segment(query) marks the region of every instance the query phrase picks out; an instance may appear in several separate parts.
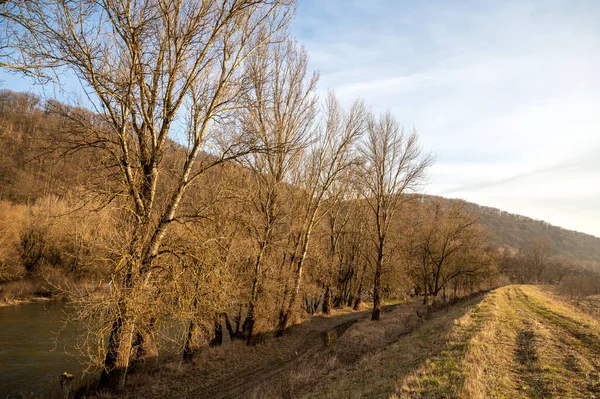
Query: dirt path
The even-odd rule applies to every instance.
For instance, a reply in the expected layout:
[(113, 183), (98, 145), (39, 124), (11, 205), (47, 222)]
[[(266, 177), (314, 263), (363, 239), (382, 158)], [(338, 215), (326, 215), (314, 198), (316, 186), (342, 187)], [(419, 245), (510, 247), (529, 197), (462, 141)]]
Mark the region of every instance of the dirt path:
[(470, 375), (465, 386), (465, 397), (541, 399), (554, 398), (600, 398), (600, 385), (597, 380), (600, 363), (600, 338), (595, 321), (564, 304), (560, 298), (554, 297), (539, 287), (529, 286), (510, 286), (499, 289), (485, 301), (487, 319), (482, 326), (482, 333), (469, 342), (471, 356), (464, 362), (476, 365), (464, 367)]
[(519, 332), (519, 338), (526, 334), (530, 334), (529, 343), (518, 341), (516, 356), (519, 361), (521, 348), (529, 347), (532, 354), (526, 367), (520, 369), (520, 377), (527, 387), (528, 397), (535, 398), (567, 397), (600, 398), (600, 336), (594, 326), (572, 314), (568, 313), (569, 309), (561, 307), (559, 303), (551, 301), (540, 292), (530, 287), (516, 287), (514, 304), (522, 311), (524, 329)]

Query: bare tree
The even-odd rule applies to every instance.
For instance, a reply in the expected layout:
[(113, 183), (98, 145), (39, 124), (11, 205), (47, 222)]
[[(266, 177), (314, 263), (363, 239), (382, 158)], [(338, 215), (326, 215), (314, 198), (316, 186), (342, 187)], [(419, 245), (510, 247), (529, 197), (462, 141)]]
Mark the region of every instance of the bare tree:
[(534, 238), (524, 249), (525, 260), (534, 275), (535, 280), (538, 284), (542, 282), (542, 276), (549, 264), (549, 259), (552, 255), (552, 251), (549, 239), (538, 238)]
[(356, 198), (351, 194), (355, 191), (351, 189), (352, 179), (355, 175), (354, 170), (349, 169), (347, 173), (332, 186), (332, 190), (335, 194), (336, 198), (340, 198), (340, 203), (336, 206), (329, 207), (325, 219), (324, 247), (323, 249), (326, 266), (320, 273), (320, 278), (325, 288), (322, 310), (324, 314), (330, 313), (334, 287), (339, 275), (343, 260), (343, 246), (344, 240), (349, 232), (351, 219), (355, 216)]
[(418, 137), (415, 131), (408, 133), (402, 129), (392, 115), (388, 112), (376, 119), (372, 117), (368, 124), (368, 136), (361, 150), (364, 161), (364, 166), (362, 174), (362, 184), (363, 196), (369, 206), (374, 228), (373, 236), (376, 255), (374, 260), (373, 307), (372, 320), (379, 320), (382, 300), (381, 295), (381, 286), (382, 274), (386, 260), (386, 242), (392, 221), (403, 200), (403, 193), (416, 189), (426, 179), (426, 170), (433, 162), (433, 156), (423, 154), (418, 142)]
[(423, 286), (424, 292), (424, 303), (427, 303), (430, 295), (435, 299), (441, 291), (446, 289), (448, 283), (462, 276), (474, 276), (488, 266), (489, 260), (483, 256), (487, 237), (479, 225), (477, 218), (464, 212), (459, 201), (448, 205), (440, 200), (435, 199), (431, 202), (426, 204), (419, 218), (418, 225), (412, 233), (411, 241), (412, 263), (411, 272)]
[[(126, 210), (131, 216), (128, 247), (115, 265), (113, 279), (115, 287), (114, 311), (109, 313), (111, 330), (103, 366), (102, 384), (124, 383), (131, 357), (134, 340), (144, 328), (148, 306), (152, 301), (154, 288), (158, 283), (156, 266), (168, 228), (177, 219), (179, 206), (188, 187), (210, 167), (250, 151), (242, 142), (232, 142), (219, 154), (196, 162), (202, 149), (211, 144), (211, 137), (225, 117), (237, 106), (237, 101), (245, 88), (241, 66), (257, 48), (267, 45), (287, 23), (293, 12), (292, 2), (284, 0), (264, 1), (231, 0), (195, 1), (58, 1), (20, 1), (2, 3), (0, 11), (3, 26), (9, 30), (2, 38), (3, 51), (6, 56), (2, 66), (60, 82), (66, 72), (77, 77), (89, 100), (103, 120), (102, 129), (82, 123), (82, 129), (95, 145), (113, 156), (118, 173), (114, 175), (122, 189), (115, 194), (127, 198)], [(170, 148), (168, 138), (174, 135), (187, 139), (183, 161), (178, 163), (167, 185), (162, 177), (161, 165)]]
[(317, 98), (314, 92), (318, 77), (316, 73), (311, 76), (307, 71), (308, 57), (305, 50), (292, 41), (286, 41), (268, 49), (264, 48), (251, 57), (247, 67), (251, 88), (245, 95), (245, 105), (242, 114), (242, 127), (261, 150), (239, 158), (241, 164), (252, 171), (252, 191), (248, 197), (252, 218), (248, 220), (248, 229), (251, 233), (254, 255), (250, 297), (248, 301), (244, 330), (247, 334), (247, 342), (251, 343), (259, 290), (261, 283), (264, 265), (271, 245), (289, 212), (289, 202), (294, 190), (289, 187), (293, 172), (298, 169), (303, 152), (310, 142), (317, 112)]
[(332, 192), (331, 188), (336, 180), (349, 168), (357, 163), (356, 144), (363, 133), (367, 114), (361, 101), (354, 102), (348, 111), (344, 111), (333, 93), (329, 93), (326, 105), (326, 112), (324, 124), (317, 131), (313, 142), (307, 150), (303, 163), (297, 172), (293, 184), (300, 189), (297, 226), (291, 228), (290, 237), (291, 248), (289, 260), (293, 270), (293, 280), (288, 298), (284, 301), (280, 313), (277, 329), (277, 335), (281, 334), (286, 328), (297, 303), (297, 298), (300, 291), (303, 270), (312, 237), (313, 230), (318, 221), (328, 213), (322, 207), (327, 199), (327, 207), (337, 206), (339, 198), (340, 191)]
[(576, 268), (576, 262), (572, 259), (565, 256), (557, 255), (548, 259), (548, 264), (546, 272), (547, 277), (547, 282), (550, 284), (560, 284), (563, 278), (573, 273)]

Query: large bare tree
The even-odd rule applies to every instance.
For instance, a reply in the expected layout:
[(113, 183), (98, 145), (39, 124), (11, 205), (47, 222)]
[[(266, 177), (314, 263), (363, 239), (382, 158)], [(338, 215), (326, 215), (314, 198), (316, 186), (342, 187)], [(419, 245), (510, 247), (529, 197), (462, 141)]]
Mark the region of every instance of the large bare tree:
[(367, 114), (364, 104), (360, 101), (355, 101), (346, 112), (343, 108), (332, 91), (327, 98), (323, 125), (317, 130), (311, 145), (307, 149), (301, 166), (296, 172), (293, 183), (299, 190), (296, 223), (290, 230), (290, 251), (289, 262), (293, 271), (293, 281), (285, 294), (290, 296), (283, 301), (277, 328), (277, 336), (284, 331), (296, 306), (302, 282), (302, 276), (314, 229), (319, 220), (328, 214), (327, 209), (338, 205), (342, 192), (338, 190), (332, 190), (335, 182), (353, 165), (357, 163), (356, 145), (364, 132)]
[[(123, 385), (130, 362), (134, 340), (145, 328), (144, 323), (160, 268), (156, 267), (169, 226), (178, 219), (178, 210), (187, 189), (206, 169), (251, 150), (237, 136), (220, 153), (197, 160), (202, 149), (211, 150), (211, 138), (231, 111), (237, 107), (239, 96), (247, 89), (241, 66), (256, 50), (269, 44), (286, 25), (293, 12), (292, 0), (208, 0), (200, 1), (166, 0), (145, 0), (56, 1), (14, 1), (1, 4), (3, 67), (60, 83), (75, 75), (91, 105), (102, 118), (103, 124), (89, 126), (82, 118), (82, 143), (91, 143), (112, 155), (117, 173), (111, 175), (120, 189), (112, 194), (124, 199), (126, 209), (131, 219), (128, 230), (129, 244), (115, 265), (112, 278), (115, 286), (110, 325), (110, 335), (105, 354), (102, 383)], [(166, 183), (161, 165), (170, 148), (169, 139), (174, 137), (185, 143), (183, 161), (175, 163)]]
[(372, 320), (379, 320), (380, 316), (382, 300), (381, 295), (381, 282), (386, 260), (387, 240), (391, 225), (395, 215), (403, 200), (403, 194), (416, 188), (425, 180), (427, 168), (433, 163), (433, 157), (429, 155), (423, 155), (416, 131), (406, 132), (389, 112), (382, 115), (377, 119), (372, 117), (368, 124), (368, 134), (365, 142), (361, 149), (364, 162), (364, 166), (362, 174), (362, 186), (364, 199), (369, 207), (374, 228), (373, 234), (375, 251), (375, 255), (372, 261), (374, 268)]
[(245, 101), (242, 113), (242, 127), (261, 149), (238, 159), (240, 163), (252, 172), (252, 191), (248, 197), (252, 217), (248, 219), (247, 225), (252, 237), (254, 253), (251, 289), (244, 326), (247, 334), (247, 343), (251, 341), (255, 322), (259, 288), (262, 282), (263, 269), (271, 246), (287, 215), (289, 208), (288, 204), (294, 190), (290, 185), (294, 171), (299, 168), (302, 154), (310, 142), (315, 126), (314, 122), (317, 115), (317, 98), (314, 91), (319, 75), (307, 73), (308, 57), (305, 50), (292, 41), (288, 41), (258, 52), (250, 59), (247, 68), (251, 88), (244, 97)]

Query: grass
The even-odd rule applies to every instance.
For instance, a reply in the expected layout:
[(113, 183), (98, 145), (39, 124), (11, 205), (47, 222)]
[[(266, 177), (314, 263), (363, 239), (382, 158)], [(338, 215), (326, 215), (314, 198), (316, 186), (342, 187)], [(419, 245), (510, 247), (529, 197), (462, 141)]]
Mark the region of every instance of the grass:
[(468, 375), (464, 365), (464, 361), (470, 341), (481, 329), (484, 322), (487, 317), (487, 303), (466, 304), (469, 308), (464, 315), (454, 319), (449, 329), (435, 332), (427, 337), (430, 342), (442, 342), (443, 346), (440, 350), (428, 357), (421, 366), (407, 374), (399, 384), (400, 388), (396, 392), (397, 396), (402, 398), (407, 397), (433, 398), (442, 397), (458, 397)]
[[(409, 332), (382, 346), (363, 354), (354, 364), (340, 367), (298, 397), (367, 398), (387, 397), (392, 398), (587, 398), (600, 397), (600, 386), (598, 372), (600, 368), (600, 329), (596, 320), (581, 312), (547, 290), (531, 286), (509, 286), (492, 291), (483, 298), (477, 298), (437, 313)], [(377, 336), (377, 326), (373, 324), (371, 334)], [(354, 328), (367, 328), (364, 321)]]
[(385, 299), (383, 302), (384, 305), (396, 305), (408, 302), (406, 299), (396, 298), (394, 299)]
[(462, 390), (456, 397), (475, 398), (544, 398), (551, 397), (574, 398), (590, 398), (597, 394), (594, 384), (597, 374), (598, 353), (594, 350), (600, 342), (595, 321), (567, 307), (563, 303), (537, 287), (527, 286), (509, 286), (498, 290), (488, 296), (482, 304), (486, 309), (487, 317), (480, 330), (470, 339), (463, 363), (466, 377)]
[[(148, 372), (132, 374), (126, 394), (128, 398), (223, 397), (278, 398), (457, 398), (600, 398), (600, 325), (598, 320), (548, 289), (531, 286), (506, 286), (439, 310), (424, 318), (424, 306), (417, 302), (400, 304), (376, 322), (370, 320), (366, 311), (363, 319), (358, 320), (352, 312), (340, 310), (327, 317), (318, 317), (296, 326), (281, 339), (269, 339), (259, 345), (248, 347), (239, 341), (218, 348), (207, 348), (198, 354), (193, 365), (185, 365), (176, 359)], [(351, 321), (333, 341), (325, 343), (323, 331), (345, 321)], [(105, 394), (98, 397), (110, 398), (114, 396)]]
[[(455, 363), (451, 354), (453, 350), (460, 350), (460, 344), (452, 332), (456, 320), (461, 318), (481, 300), (477, 298), (437, 313), (429, 320), (422, 322), (416, 315), (416, 309), (401, 308), (384, 316), (380, 322), (363, 321), (352, 328), (342, 337), (333, 353), (343, 359), (347, 352), (359, 353), (339, 367), (299, 396), (304, 397), (386, 397), (400, 388), (403, 395), (409, 390), (416, 394), (417, 392), (430, 393), (443, 388), (448, 382), (457, 376), (452, 372), (456, 370)], [(421, 369), (425, 372), (417, 378), (406, 380), (414, 371)], [(435, 371), (450, 371), (447, 377)], [(407, 387), (402, 387), (404, 380)]]

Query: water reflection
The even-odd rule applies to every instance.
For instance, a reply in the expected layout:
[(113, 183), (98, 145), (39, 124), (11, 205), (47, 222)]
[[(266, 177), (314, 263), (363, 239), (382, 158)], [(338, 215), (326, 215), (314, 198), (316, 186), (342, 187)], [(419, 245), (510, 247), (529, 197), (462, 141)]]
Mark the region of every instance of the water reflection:
[(63, 323), (68, 306), (60, 302), (43, 302), (30, 304), (4, 307), (0, 309), (0, 397), (4, 398), (8, 395), (13, 398), (20, 393), (29, 391), (40, 392), (49, 387), (58, 386), (57, 377), (66, 370), (79, 378), (82, 368), (81, 363), (83, 359), (77, 356), (73, 347), (77, 337), (77, 330), (72, 326), (63, 331)]
[[(0, 309), (0, 399), (17, 396), (22, 392), (43, 392), (49, 388), (58, 389), (58, 376), (66, 371), (75, 375), (76, 381), (82, 376), (83, 364), (86, 358), (81, 356), (75, 348), (78, 336), (85, 331), (78, 331), (77, 327), (70, 323), (65, 329), (64, 322), (70, 305), (60, 302), (45, 302), (4, 307)], [(181, 352), (185, 326), (172, 319), (168, 318), (156, 324), (157, 340), (160, 344), (160, 355), (173, 355)]]

